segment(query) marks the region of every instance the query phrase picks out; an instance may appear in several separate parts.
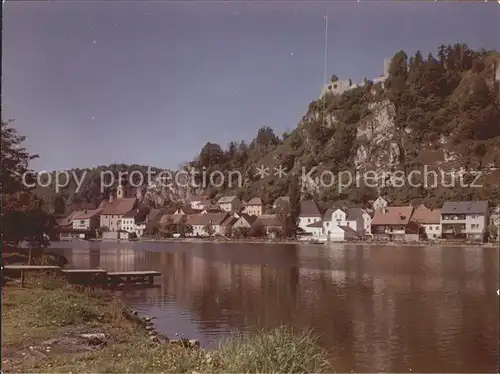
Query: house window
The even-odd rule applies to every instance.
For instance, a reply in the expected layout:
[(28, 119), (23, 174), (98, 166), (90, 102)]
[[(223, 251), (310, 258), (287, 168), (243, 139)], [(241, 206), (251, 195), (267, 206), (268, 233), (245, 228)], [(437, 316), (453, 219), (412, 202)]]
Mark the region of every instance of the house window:
[(329, 90), (332, 90), (332, 86), (330, 84), (328, 87)]
[(308, 223), (310, 223), (311, 219), (310, 221), (310, 217), (308, 220)]
[(473, 229), (478, 229), (479, 228), (479, 224), (472, 224), (471, 227)]
[(85, 222), (85, 220), (80, 220), (80, 224), (84, 224)]

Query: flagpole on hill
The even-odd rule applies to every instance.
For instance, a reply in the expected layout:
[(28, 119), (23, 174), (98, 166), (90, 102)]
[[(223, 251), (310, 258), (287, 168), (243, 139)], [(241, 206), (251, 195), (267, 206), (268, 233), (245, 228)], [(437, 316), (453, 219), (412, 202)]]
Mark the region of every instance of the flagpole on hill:
[[(322, 94), (324, 94), (324, 91), (327, 84), (327, 69), (328, 49), (328, 12), (325, 17), (324, 15), (325, 21), (325, 45), (324, 66), (324, 78), (322, 90)], [(324, 108), (323, 117), (326, 122), (326, 95), (323, 95), (323, 100)]]

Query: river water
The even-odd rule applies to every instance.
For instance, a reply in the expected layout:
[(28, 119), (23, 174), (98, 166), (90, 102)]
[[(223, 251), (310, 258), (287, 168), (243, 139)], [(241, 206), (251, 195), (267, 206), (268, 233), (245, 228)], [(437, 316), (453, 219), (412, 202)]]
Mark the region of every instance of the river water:
[(213, 346), (232, 332), (287, 325), (297, 329), (312, 329), (320, 336), (318, 342), (329, 350), (336, 372), (498, 372), (499, 320), (499, 248), (405, 247), (384, 247), (336, 244), (329, 246), (322, 245), (182, 243), (106, 243), (72, 242), (52, 244), (56, 252), (63, 252), (74, 268), (102, 268), (110, 271), (159, 270), (164, 275), (156, 280), (157, 287), (148, 289), (132, 289), (119, 292), (128, 305), (143, 315), (154, 316), (157, 329), (169, 336), (179, 333), (189, 338), (199, 339), (204, 346)]

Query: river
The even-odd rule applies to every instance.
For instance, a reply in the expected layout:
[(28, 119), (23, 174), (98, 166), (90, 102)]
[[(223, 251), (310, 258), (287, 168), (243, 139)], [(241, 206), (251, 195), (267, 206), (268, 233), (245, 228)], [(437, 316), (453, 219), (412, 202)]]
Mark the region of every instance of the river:
[(157, 287), (148, 289), (132, 289), (119, 292), (127, 304), (141, 314), (153, 316), (157, 329), (171, 337), (176, 333), (199, 339), (204, 346), (212, 346), (232, 332), (287, 325), (299, 329), (312, 329), (320, 335), (318, 342), (329, 350), (336, 372), (498, 372), (499, 320), (499, 248), (419, 247), (384, 247), (337, 244), (329, 246), (320, 245), (183, 243), (120, 243), (62, 242), (53, 244), (54, 251), (65, 255), (74, 268), (101, 268), (111, 271), (144, 270), (159, 270), (164, 275), (156, 280)]

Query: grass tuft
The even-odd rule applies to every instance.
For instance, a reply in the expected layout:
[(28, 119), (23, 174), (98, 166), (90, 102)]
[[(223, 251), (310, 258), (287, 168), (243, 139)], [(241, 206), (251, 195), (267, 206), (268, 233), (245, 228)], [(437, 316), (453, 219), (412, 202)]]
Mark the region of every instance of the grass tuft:
[(311, 332), (303, 332), (297, 335), (290, 329), (285, 326), (268, 331), (263, 330), (251, 335), (237, 335), (221, 343), (216, 353), (216, 361), (229, 372), (254, 373), (304, 373), (319, 372), (332, 369), (326, 358), (326, 353), (316, 345), (316, 339)]

